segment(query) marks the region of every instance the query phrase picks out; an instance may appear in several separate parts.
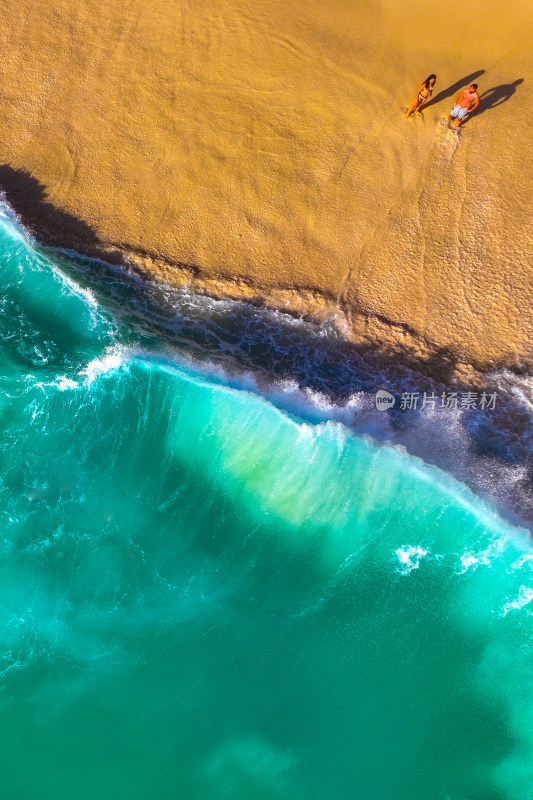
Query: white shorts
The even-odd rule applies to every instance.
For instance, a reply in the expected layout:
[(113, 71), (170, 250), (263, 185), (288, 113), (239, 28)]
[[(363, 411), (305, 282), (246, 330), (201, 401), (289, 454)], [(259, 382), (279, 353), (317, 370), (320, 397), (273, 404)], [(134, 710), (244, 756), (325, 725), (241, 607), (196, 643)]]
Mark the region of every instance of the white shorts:
[(466, 116), (467, 112), (467, 109), (459, 105), (455, 105), (450, 113), (451, 116), (457, 118), (462, 119)]

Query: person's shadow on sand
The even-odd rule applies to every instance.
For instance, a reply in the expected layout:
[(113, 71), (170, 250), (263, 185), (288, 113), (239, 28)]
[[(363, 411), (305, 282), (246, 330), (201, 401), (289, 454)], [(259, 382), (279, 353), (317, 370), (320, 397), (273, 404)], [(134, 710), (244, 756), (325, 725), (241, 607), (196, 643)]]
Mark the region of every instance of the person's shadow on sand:
[(486, 71), (483, 70), (479, 70), (466, 76), (447, 88), (442, 90), (427, 102), (423, 105), (423, 111), (435, 104), (459, 93), (459, 91), (465, 87), (470, 85)]
[(487, 110), (496, 108), (504, 103), (512, 97), (516, 91), (517, 87), (524, 82), (524, 79), (518, 79), (513, 82), (508, 84), (502, 84), (486, 91), (480, 95), (480, 105), (464, 119), (462, 125), (463, 125), (472, 118), (482, 113)]

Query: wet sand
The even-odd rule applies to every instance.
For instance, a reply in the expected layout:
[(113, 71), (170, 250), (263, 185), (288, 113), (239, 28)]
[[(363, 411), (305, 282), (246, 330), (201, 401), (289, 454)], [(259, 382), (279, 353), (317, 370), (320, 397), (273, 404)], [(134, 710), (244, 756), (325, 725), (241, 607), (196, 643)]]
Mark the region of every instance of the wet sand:
[[(500, 366), (533, 370), (531, 169), (526, 166), (533, 119), (533, 75), (529, 35), (533, 14), (529, 1), (514, 0), (504, 8), (475, 0), (466, 9), (456, 0), (432, 6), (417, 0), (354, 3), (347, 0), (301, 4), (264, 0), (254, 5), (236, 0), (198, 0), (177, 4), (171, 0), (35, 0), (14, 5), (1, 0), (0, 182), (16, 209), (46, 240), (90, 253), (122, 255), (156, 279), (221, 296), (240, 297), (317, 316), (334, 315), (346, 337), (404, 356), (449, 362), (459, 375)], [(483, 103), (458, 136), (441, 124), (460, 88), (476, 79)], [(406, 121), (401, 113), (429, 72), (438, 73), (434, 98), (420, 116)]]

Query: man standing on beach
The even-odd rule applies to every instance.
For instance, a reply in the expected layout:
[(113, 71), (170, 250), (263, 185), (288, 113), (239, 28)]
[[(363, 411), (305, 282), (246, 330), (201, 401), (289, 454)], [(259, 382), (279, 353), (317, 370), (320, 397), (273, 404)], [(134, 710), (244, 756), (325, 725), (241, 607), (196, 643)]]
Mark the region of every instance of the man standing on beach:
[(451, 127), (458, 128), (461, 124), (462, 120), (478, 106), (480, 101), (477, 89), (477, 84), (474, 83), (467, 89), (462, 90), (458, 95), (456, 99), (455, 104), (448, 118), (448, 125), (453, 120), (455, 121)]

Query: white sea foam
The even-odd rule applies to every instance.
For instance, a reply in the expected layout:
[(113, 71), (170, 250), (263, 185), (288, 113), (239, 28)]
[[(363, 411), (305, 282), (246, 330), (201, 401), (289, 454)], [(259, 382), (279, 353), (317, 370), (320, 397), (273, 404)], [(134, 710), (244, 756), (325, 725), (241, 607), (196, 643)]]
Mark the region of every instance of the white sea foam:
[[(518, 595), (514, 600), (507, 601), (503, 607), (502, 616), (506, 616), (510, 611), (522, 609), (530, 603), (533, 599), (533, 587), (522, 585), (519, 590)], [(528, 615), (533, 613), (528, 611)]]
[(3, 225), (9, 228), (9, 233), (11, 237), (27, 244), (28, 240), (31, 240), (31, 234), (25, 229), (21, 220), (13, 209), (6, 200), (4, 193), (0, 191), (0, 219)]
[(496, 387), (502, 391), (508, 392), (521, 403), (527, 407), (533, 413), (533, 377), (528, 375), (517, 375), (507, 370), (503, 369), (489, 374), (489, 378), (493, 381)]
[(51, 261), (42, 257), (40, 259), (47, 267), (51, 269), (54, 274), (60, 281), (69, 294), (73, 294), (82, 299), (94, 310), (98, 308), (98, 303), (92, 289), (83, 287), (71, 278), (62, 270)]
[(418, 569), (423, 558), (429, 555), (429, 551), (419, 546), (404, 546), (395, 550), (395, 554), (400, 564), (398, 572), (403, 575), (409, 575), (412, 570)]
[(522, 554), (511, 566), (511, 570), (520, 570), (525, 566), (531, 570), (533, 570), (533, 554)]
[(33, 375), (27, 376), (29, 386), (39, 388), (45, 391), (50, 388), (55, 388), (61, 391), (65, 391), (79, 388), (80, 384), (71, 378), (65, 375), (58, 375), (54, 380), (46, 382), (47, 381), (35, 381)]
[(79, 387), (79, 383), (64, 375), (59, 377), (54, 384), (61, 391), (65, 391), (70, 389), (74, 389)]
[(50, 388), (54, 388), (62, 392), (77, 389), (84, 386), (90, 386), (92, 383), (103, 375), (114, 372), (122, 367), (126, 360), (126, 355), (123, 348), (115, 346), (111, 346), (102, 357), (96, 358), (90, 362), (81, 370), (77, 374), (81, 381), (77, 381), (66, 375), (58, 375), (54, 380), (48, 381), (35, 381), (33, 375), (26, 376), (31, 386), (40, 388), (44, 391)]
[(456, 568), (455, 572), (459, 575), (463, 574), (470, 570), (476, 571), (481, 566), (490, 566), (493, 560), (499, 558), (507, 543), (506, 537), (502, 536), (491, 542), (487, 548), (481, 551), (465, 550), (459, 559), (459, 563)]
[(103, 375), (114, 372), (121, 368), (126, 360), (126, 349), (119, 346), (112, 346), (106, 350), (103, 356), (92, 360), (87, 366), (78, 373), (80, 377), (84, 378), (86, 384), (90, 385)]

